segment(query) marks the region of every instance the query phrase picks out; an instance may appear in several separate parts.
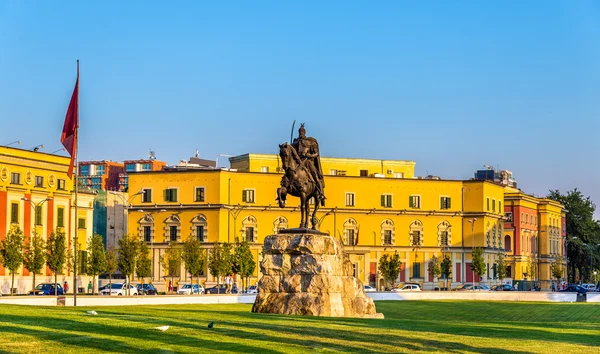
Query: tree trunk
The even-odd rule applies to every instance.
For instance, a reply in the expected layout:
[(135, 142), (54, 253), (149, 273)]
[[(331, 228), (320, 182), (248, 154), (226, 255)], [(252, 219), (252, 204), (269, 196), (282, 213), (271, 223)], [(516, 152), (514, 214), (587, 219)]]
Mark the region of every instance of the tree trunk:
[(32, 291), (33, 289), (33, 293), (34, 297), (36, 295), (35, 292), (35, 270), (33, 273), (33, 286)]
[(58, 296), (57, 285), (57, 274), (55, 271), (54, 275), (55, 279), (55, 296)]
[(11, 271), (12, 278), (11, 283), (11, 296), (14, 296), (14, 271)]

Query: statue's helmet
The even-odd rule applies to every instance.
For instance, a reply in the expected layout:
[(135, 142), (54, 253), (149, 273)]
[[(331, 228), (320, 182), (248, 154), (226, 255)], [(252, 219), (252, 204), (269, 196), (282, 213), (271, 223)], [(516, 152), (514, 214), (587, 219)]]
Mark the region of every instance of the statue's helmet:
[(306, 133), (305, 127), (305, 123), (301, 123), (301, 125), (298, 131), (299, 133), (299, 135), (304, 136)]

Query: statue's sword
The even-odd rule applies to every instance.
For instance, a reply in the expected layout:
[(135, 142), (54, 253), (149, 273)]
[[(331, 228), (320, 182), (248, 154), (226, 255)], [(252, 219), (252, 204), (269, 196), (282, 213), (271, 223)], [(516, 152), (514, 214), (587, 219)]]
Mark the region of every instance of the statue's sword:
[(294, 120), (291, 131), (290, 142), (291, 145), (293, 141), (293, 136), (295, 124), (296, 120)]

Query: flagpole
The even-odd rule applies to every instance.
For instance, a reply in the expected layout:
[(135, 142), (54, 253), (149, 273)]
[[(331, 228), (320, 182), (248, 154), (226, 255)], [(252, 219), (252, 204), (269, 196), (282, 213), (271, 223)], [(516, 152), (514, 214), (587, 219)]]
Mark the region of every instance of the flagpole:
[(74, 179), (75, 183), (75, 230), (73, 247), (74, 251), (73, 272), (73, 285), (74, 301), (73, 303), (76, 308), (77, 304), (77, 254), (78, 232), (78, 166), (78, 141), (79, 113), (79, 60), (77, 60), (77, 104), (77, 115), (75, 131), (75, 155), (74, 159), (75, 177)]

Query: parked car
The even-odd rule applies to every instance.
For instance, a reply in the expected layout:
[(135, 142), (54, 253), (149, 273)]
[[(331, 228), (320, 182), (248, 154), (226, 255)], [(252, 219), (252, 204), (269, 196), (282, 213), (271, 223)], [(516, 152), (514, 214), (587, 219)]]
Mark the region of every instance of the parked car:
[[(216, 286), (209, 288), (205, 289), (205, 293), (208, 294), (216, 294), (220, 293), (221, 294), (225, 294), (226, 292), (226, 285), (222, 284), (220, 286)], [(235, 284), (232, 288), (232, 294), (237, 294), (238, 292), (237, 286)]]
[(582, 294), (586, 294), (588, 290), (583, 287), (578, 285), (569, 285), (564, 289), (558, 291), (561, 292), (576, 292)]
[(399, 292), (409, 292), (422, 291), (421, 287), (417, 284), (405, 284), (403, 285), (392, 289), (392, 291)]
[(585, 288), (588, 292), (592, 292), (596, 291), (596, 285), (594, 284), (582, 284), (581, 287)]
[(498, 285), (494, 286), (489, 290), (494, 291), (513, 291), (513, 287), (511, 285), (507, 284), (502, 284), (504, 285)]
[(246, 293), (251, 294), (256, 294), (258, 293), (258, 289), (257, 285), (252, 285), (247, 288)]
[(183, 295), (200, 294), (204, 293), (204, 289), (201, 285), (197, 284), (193, 284), (193, 286), (190, 284), (185, 284), (180, 288), (178, 289), (177, 294), (179, 295)]
[(364, 285), (364, 291), (367, 292), (376, 292), (376, 289), (373, 287), (369, 285)]
[[(112, 284), (111, 288), (107, 287), (99, 292), (99, 295), (110, 295), (125, 296), (130, 295), (134, 296), (138, 295), (138, 291), (136, 287), (130, 284), (120, 283), (112, 283)], [(129, 285), (129, 293), (128, 295), (127, 288)]]
[(136, 286), (138, 294), (143, 295), (157, 295), (158, 293), (156, 288), (151, 284), (139, 284)]
[[(55, 284), (53, 283), (41, 283), (36, 286), (35, 291), (35, 295), (55, 295), (55, 287), (54, 289)], [(63, 287), (59, 284), (57, 284), (57, 294), (60, 295), (64, 295)], [(34, 295), (34, 290), (30, 290), (32, 291), (29, 291), (29, 295)]]
[(485, 289), (483, 286), (466, 283), (467, 284), (462, 284), (462, 285), (452, 290), (455, 291), (489, 291), (489, 287), (485, 286)]

